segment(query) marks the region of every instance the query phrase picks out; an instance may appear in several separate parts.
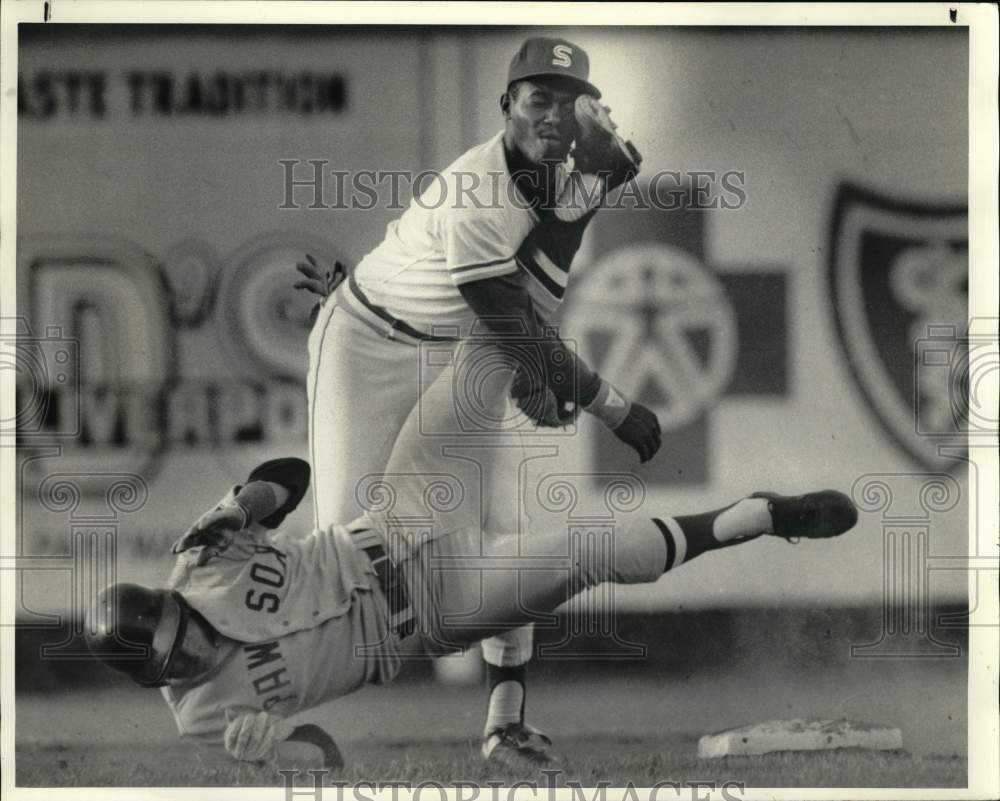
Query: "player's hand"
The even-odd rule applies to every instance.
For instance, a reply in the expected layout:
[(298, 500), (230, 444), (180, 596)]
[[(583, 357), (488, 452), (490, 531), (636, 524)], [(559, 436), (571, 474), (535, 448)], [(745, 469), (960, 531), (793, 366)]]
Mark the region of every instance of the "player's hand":
[(311, 255), (307, 254), (304, 258), (308, 261), (296, 263), (296, 269), (305, 278), (294, 283), (294, 288), (306, 290), (315, 294), (324, 300), (331, 295), (347, 275), (347, 267), (337, 260), (332, 270), (321, 267)]
[(652, 459), (661, 446), (661, 430), (658, 420), (653, 412), (642, 404), (633, 401), (628, 414), (622, 423), (617, 427), (613, 429), (613, 433), (623, 442), (630, 446), (639, 454), (641, 462), (644, 463)]
[(228, 753), (238, 760), (249, 761), (258, 761), (270, 759), (275, 753), (275, 746), (289, 737), (294, 727), (282, 718), (263, 711), (240, 711), (226, 709), (228, 725), (225, 731), (224, 744)]
[(231, 543), (234, 535), (248, 526), (250, 521), (249, 510), (238, 504), (212, 510), (201, 516), (172, 547), (173, 554), (179, 554), (193, 547), (208, 546), (224, 551)]

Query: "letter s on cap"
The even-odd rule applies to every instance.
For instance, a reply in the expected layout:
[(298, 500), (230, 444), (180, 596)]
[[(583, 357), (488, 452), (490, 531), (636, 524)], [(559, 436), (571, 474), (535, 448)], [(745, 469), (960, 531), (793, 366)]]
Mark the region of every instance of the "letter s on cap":
[(552, 65), (569, 68), (572, 64), (571, 56), (572, 54), (572, 49), (566, 45), (558, 44), (553, 47), (553, 54)]

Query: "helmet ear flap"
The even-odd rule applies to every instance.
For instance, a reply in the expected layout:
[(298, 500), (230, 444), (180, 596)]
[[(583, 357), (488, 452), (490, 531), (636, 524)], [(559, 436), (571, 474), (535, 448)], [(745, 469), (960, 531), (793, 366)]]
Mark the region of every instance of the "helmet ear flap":
[(160, 665), (154, 678), (142, 686), (157, 687), (164, 686), (172, 664), (186, 633), (189, 617), (189, 608), (180, 593), (171, 590), (164, 599), (164, 613), (154, 632), (152, 648), (154, 656), (159, 659)]
[(106, 588), (97, 595), (96, 614), (88, 614), (84, 634), (86, 643), (92, 654), (109, 667), (125, 674), (138, 684), (145, 687), (159, 687), (165, 684), (169, 669), (186, 631), (189, 614), (189, 608), (181, 595), (175, 591), (152, 589), (129, 583), (117, 583)]

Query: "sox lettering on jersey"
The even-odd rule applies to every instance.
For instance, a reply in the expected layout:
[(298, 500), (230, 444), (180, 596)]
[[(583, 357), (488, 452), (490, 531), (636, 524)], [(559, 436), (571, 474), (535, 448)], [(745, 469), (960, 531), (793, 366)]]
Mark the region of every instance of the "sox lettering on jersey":
[[(270, 588), (279, 589), (284, 586), (287, 568), (287, 558), (285, 554), (277, 549), (269, 546), (252, 546), (256, 554), (273, 556), (275, 564), (269, 564), (264, 561), (254, 561), (249, 573), (251, 580)], [(282, 596), (269, 590), (249, 589), (246, 594), (245, 603), (248, 608), (255, 611), (262, 611), (273, 614), (279, 610)]]

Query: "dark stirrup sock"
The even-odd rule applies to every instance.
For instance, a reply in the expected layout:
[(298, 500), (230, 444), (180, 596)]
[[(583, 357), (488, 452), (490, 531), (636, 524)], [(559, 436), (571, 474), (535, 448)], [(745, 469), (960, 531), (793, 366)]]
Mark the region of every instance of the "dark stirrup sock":
[(729, 506), (701, 514), (653, 520), (666, 541), (667, 553), (665, 572), (708, 551), (730, 546), (755, 538), (769, 531), (772, 525), (767, 505), (762, 499), (744, 498)]

